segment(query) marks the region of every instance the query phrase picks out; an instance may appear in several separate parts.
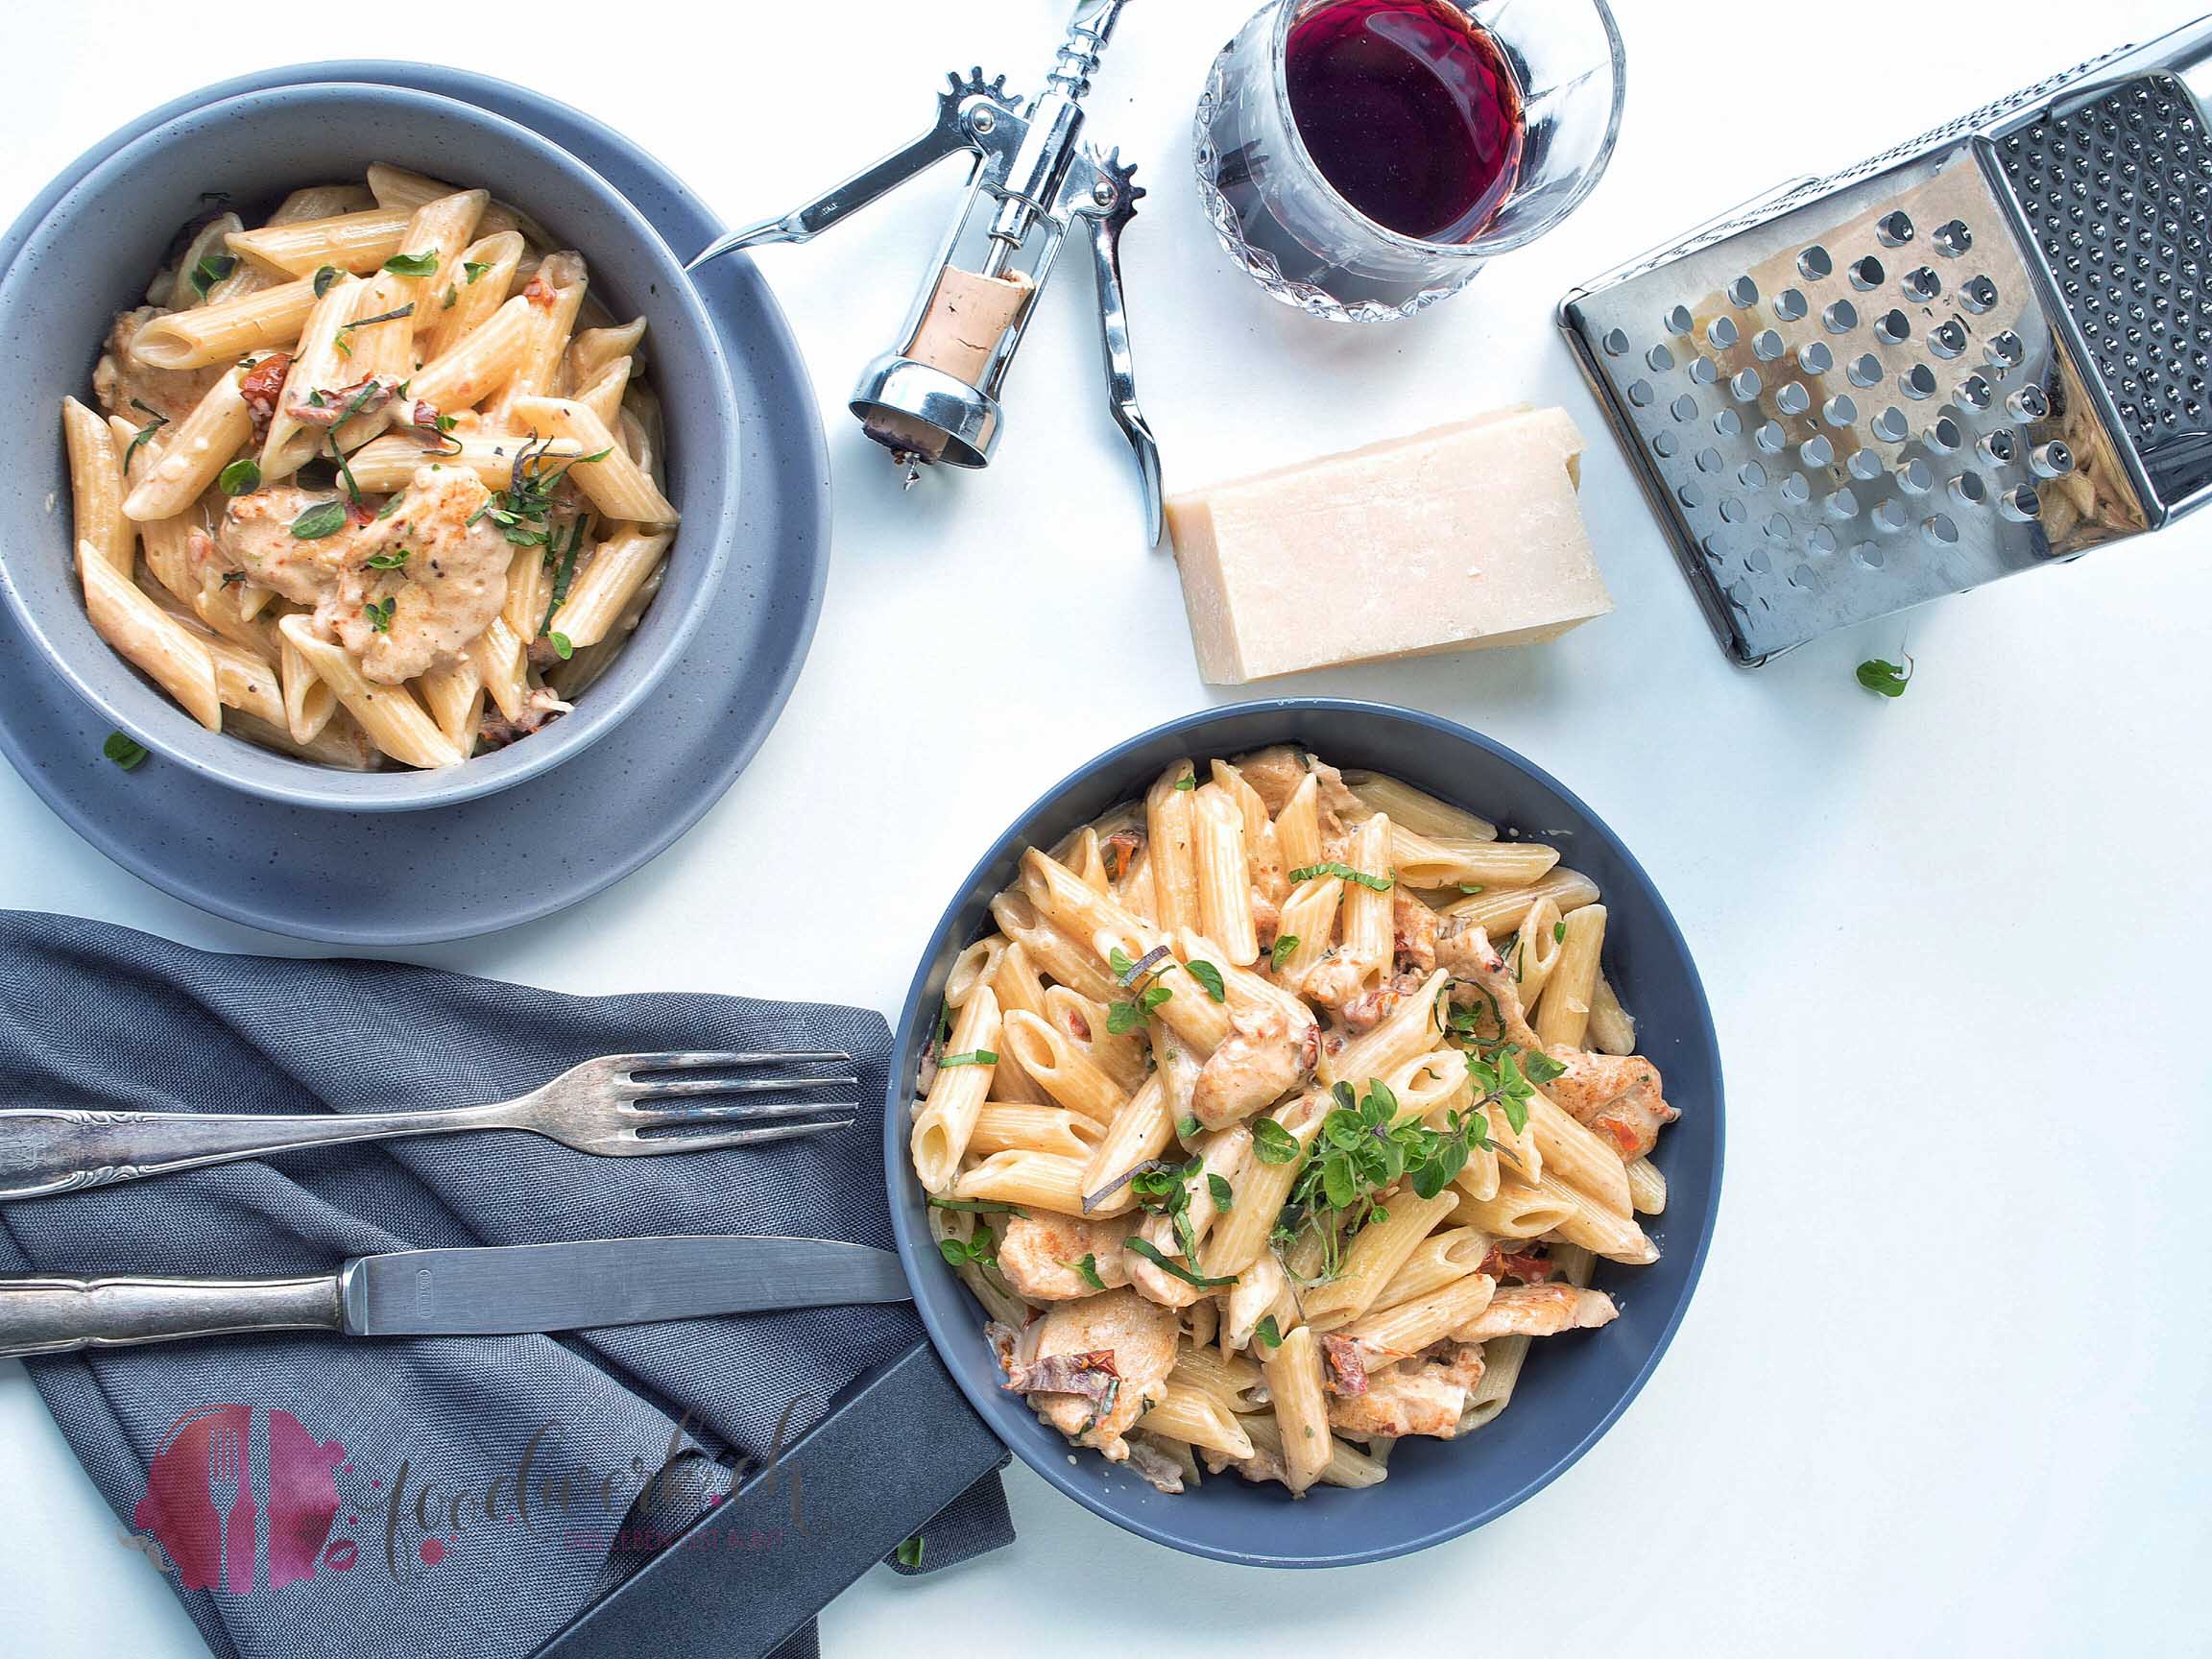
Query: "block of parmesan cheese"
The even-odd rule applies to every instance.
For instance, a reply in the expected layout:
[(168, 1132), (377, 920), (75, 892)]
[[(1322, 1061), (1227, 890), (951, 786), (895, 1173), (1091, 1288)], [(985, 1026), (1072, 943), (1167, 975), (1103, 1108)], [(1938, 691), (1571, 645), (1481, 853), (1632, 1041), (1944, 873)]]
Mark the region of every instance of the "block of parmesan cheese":
[(1512, 409), (1177, 496), (1166, 507), (1201, 673), (1209, 683), (1231, 685), (1322, 666), (1551, 639), (1612, 609), (1576, 502), (1582, 437), (1563, 409)]

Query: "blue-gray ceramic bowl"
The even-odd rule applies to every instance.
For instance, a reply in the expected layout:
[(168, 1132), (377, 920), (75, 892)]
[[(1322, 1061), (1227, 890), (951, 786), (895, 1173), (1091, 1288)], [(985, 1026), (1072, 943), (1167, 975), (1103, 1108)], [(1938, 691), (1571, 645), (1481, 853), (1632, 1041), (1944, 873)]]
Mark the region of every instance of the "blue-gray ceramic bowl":
[[(1081, 767), (1023, 814), (971, 873), (928, 943), (899, 1030), (886, 1114), (886, 1166), (895, 1233), (926, 1329), (968, 1398), (1017, 1455), (1047, 1481), (1098, 1514), (1150, 1540), (1225, 1562), (1286, 1567), (1342, 1566), (1406, 1554), (1457, 1536), (1505, 1513), (1572, 1465), (1623, 1412), (1653, 1370), (1685, 1311), (1705, 1257), (1719, 1194), (1722, 1156), (1722, 1087), (1715, 1035), (1703, 989), (1682, 935), (1644, 870), (1618, 838), (1575, 794), (1512, 751), (1470, 730), (1420, 712), (1353, 702), (1289, 699), (1206, 710), (1147, 732)], [(1564, 862), (1598, 881), (1609, 909), (1607, 966), (1682, 1118), (1664, 1133), (1655, 1159), (1669, 1179), (1668, 1210), (1648, 1227), (1664, 1254), (1648, 1268), (1601, 1267), (1596, 1283), (1617, 1298), (1620, 1319), (1599, 1331), (1535, 1345), (1509, 1410), (1467, 1441), (1403, 1440), (1391, 1456), (1388, 1480), (1368, 1490), (1316, 1488), (1305, 1501), (1228, 1476), (1173, 1498), (1090, 1452), (1075, 1453), (1000, 1383), (977, 1307), (935, 1251), (908, 1155), (910, 1088), (954, 956), (989, 929), (988, 901), (1011, 881), (1023, 848), (1049, 844), (1115, 804), (1136, 798), (1173, 757), (1231, 755), (1284, 740), (1300, 744), (1339, 765), (1382, 771), (1562, 850)]]
[[(672, 251), (624, 197), (583, 161), (518, 124), (454, 99), (386, 85), (332, 82), (244, 93), (184, 112), (132, 140), (85, 175), (55, 203), (0, 278), (0, 400), (35, 419), (31, 436), (0, 476), (0, 595), (60, 674), (108, 720), (177, 763), (246, 793), (294, 805), (358, 811), (424, 809), (480, 797), (539, 775), (608, 734), (646, 696), (687, 641), (725, 566), (736, 510), (735, 421), (727, 355), (681, 265), (693, 250)], [(92, 362), (116, 312), (135, 304), (177, 229), (202, 209), (202, 192), (226, 191), (249, 220), (301, 184), (356, 180), (377, 159), (494, 192), (588, 258), (594, 294), (617, 316), (644, 315), (654, 385), (666, 410), (668, 487), (684, 520), (661, 589), (625, 650), (570, 714), (520, 743), (444, 771), (358, 774), (314, 765), (201, 727), (108, 647), (91, 629), (74, 578), (67, 473), (58, 417), (63, 396), (88, 397)]]

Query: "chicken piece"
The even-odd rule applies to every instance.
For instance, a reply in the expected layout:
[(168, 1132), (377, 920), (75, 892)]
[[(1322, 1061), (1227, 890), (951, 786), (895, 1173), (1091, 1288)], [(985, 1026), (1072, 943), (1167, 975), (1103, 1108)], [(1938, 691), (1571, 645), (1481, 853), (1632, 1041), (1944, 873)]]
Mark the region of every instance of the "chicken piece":
[(1348, 1398), (1364, 1394), (1370, 1384), (1361, 1350), (1353, 1339), (1331, 1334), (1324, 1334), (1318, 1338), (1322, 1356), (1325, 1391)]
[(1029, 1302), (1073, 1301), (1095, 1294), (1098, 1288), (1082, 1275), (1080, 1264), (1089, 1259), (1099, 1281), (1109, 1290), (1130, 1282), (1123, 1247), (1134, 1218), (1089, 1221), (1068, 1216), (1038, 1213), (1010, 1218), (997, 1251), (1001, 1273), (1016, 1293)]
[[(574, 705), (561, 698), (548, 687), (538, 687), (528, 692), (516, 719), (508, 719), (494, 709), (487, 709), (479, 720), (478, 741), (481, 752), (494, 752), (539, 731), (558, 717), (574, 710)], [(921, 1086), (926, 1092), (929, 1081), (926, 1078)]]
[(1409, 967), (1425, 977), (1436, 968), (1436, 945), (1439, 918), (1437, 912), (1402, 883), (1393, 886), (1393, 925), (1395, 955), (1400, 965)]
[(1060, 1356), (1111, 1356), (1112, 1370), (1120, 1384), (1101, 1406), (1080, 1396), (1041, 1390), (1030, 1392), (1029, 1403), (1041, 1418), (1077, 1444), (1097, 1449), (1111, 1461), (1123, 1461), (1130, 1454), (1123, 1434), (1166, 1393), (1166, 1380), (1174, 1364), (1180, 1323), (1175, 1310), (1155, 1305), (1125, 1286), (1053, 1307), (1038, 1323), (1035, 1363), (1043, 1364)]
[(1452, 1334), (1455, 1340), (1464, 1343), (1478, 1343), (1503, 1335), (1547, 1336), (1570, 1330), (1599, 1328), (1616, 1318), (1619, 1310), (1605, 1293), (1562, 1283), (1500, 1286), (1482, 1313)]
[(1615, 1146), (1625, 1162), (1647, 1154), (1655, 1145), (1660, 1128), (1681, 1115), (1663, 1098), (1661, 1074), (1649, 1061), (1637, 1055), (1618, 1056), (1558, 1046), (1545, 1051), (1567, 1069), (1545, 1085), (1545, 1091), (1556, 1105)]
[(1356, 1396), (1332, 1396), (1327, 1403), (1332, 1431), (1354, 1437), (1422, 1435), (1449, 1439), (1456, 1436), (1469, 1391), (1483, 1374), (1480, 1348), (1465, 1344), (1443, 1344), (1444, 1358), (1410, 1360), (1371, 1375), (1364, 1392)]
[(1310, 1077), (1319, 1055), (1319, 1025), (1286, 1003), (1274, 1003), (1233, 1016), (1231, 1033), (1203, 1064), (1192, 1092), (1191, 1112), (1209, 1129), (1224, 1128), (1274, 1103)]
[(143, 364), (132, 355), (132, 348), (141, 328), (163, 313), (156, 307), (145, 306), (118, 314), (93, 374), (94, 392), (105, 411), (141, 425), (149, 418), (148, 409), (174, 422), (188, 415), (229, 366), (226, 363), (193, 370), (165, 370)]
[(1476, 1007), (1483, 1040), (1502, 1040), (1546, 1055), (1565, 1070), (1542, 1086), (1554, 1104), (1616, 1146), (1626, 1161), (1651, 1151), (1661, 1128), (1680, 1116), (1664, 1098), (1660, 1072), (1647, 1058), (1592, 1052), (1563, 1045), (1546, 1047), (1527, 1024), (1512, 972), (1479, 926), (1455, 929), (1448, 920), (1435, 946), (1437, 964), (1455, 976), (1454, 1000)]
[[(507, 594), (507, 571), (514, 553), (497, 523), (480, 514), (492, 495), (472, 471), (424, 464), (386, 516), (314, 539), (296, 536), (291, 527), (303, 512), (332, 497), (293, 486), (275, 486), (230, 499), (216, 534), (220, 555), (232, 567), (298, 604), (314, 608), (317, 632), (335, 639), (360, 661), (365, 677), (384, 685), (399, 685), (432, 668), (451, 666), (497, 613)], [(372, 566), (377, 559), (398, 562), (386, 569)]]
[(1319, 815), (1325, 835), (1341, 835), (1345, 827), (1373, 815), (1345, 783), (1338, 769), (1290, 745), (1277, 745), (1236, 759), (1239, 772), (1260, 795), (1270, 815), (1278, 813), (1310, 773), (1317, 780)]

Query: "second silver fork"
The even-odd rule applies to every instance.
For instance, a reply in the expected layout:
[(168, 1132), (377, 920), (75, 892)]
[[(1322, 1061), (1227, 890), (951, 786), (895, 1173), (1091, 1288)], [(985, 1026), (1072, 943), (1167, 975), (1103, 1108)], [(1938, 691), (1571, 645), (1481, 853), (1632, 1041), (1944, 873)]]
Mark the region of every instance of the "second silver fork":
[(536, 1090), (509, 1100), (453, 1108), (298, 1117), (30, 1108), (0, 1111), (0, 1201), (45, 1196), (235, 1161), (329, 1145), (484, 1130), (521, 1130), (597, 1156), (652, 1156), (763, 1143), (848, 1127), (854, 1098), (747, 1099), (752, 1095), (807, 1096), (813, 1091), (858, 1088), (856, 1076), (826, 1068), (852, 1068), (851, 1056), (838, 1051), (669, 1051), (605, 1056), (585, 1062)]

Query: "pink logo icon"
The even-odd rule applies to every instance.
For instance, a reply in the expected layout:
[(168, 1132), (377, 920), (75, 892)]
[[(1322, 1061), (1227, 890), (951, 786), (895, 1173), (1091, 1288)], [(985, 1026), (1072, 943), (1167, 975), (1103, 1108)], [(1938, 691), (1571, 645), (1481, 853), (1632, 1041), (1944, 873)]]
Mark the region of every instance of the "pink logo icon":
[(276, 1589), (312, 1576), (325, 1563), (337, 1571), (352, 1566), (356, 1551), (349, 1539), (331, 1544), (330, 1533), (342, 1504), (333, 1473), (347, 1456), (340, 1442), (320, 1443), (291, 1413), (271, 1407), (260, 1413), (266, 1447), (265, 1477), (257, 1503), (253, 1407), (248, 1404), (200, 1407), (172, 1426), (151, 1466), (146, 1494), (133, 1512), (133, 1526), (151, 1533), (177, 1567), (181, 1587), (249, 1595), (257, 1587), (259, 1541), (266, 1538), (267, 1586)]

